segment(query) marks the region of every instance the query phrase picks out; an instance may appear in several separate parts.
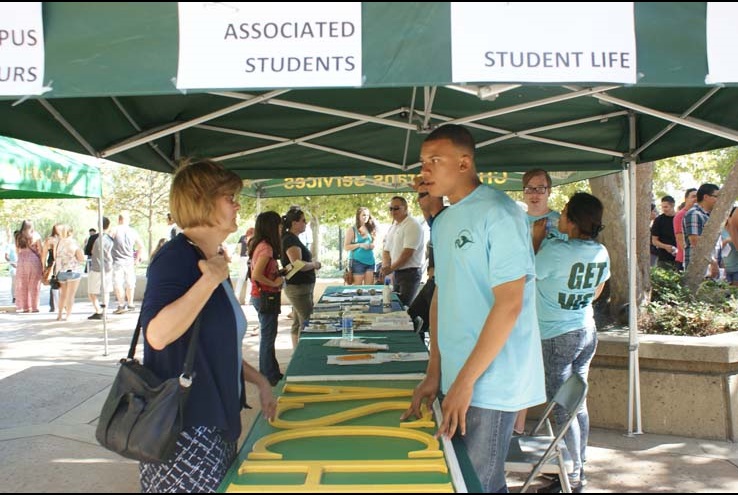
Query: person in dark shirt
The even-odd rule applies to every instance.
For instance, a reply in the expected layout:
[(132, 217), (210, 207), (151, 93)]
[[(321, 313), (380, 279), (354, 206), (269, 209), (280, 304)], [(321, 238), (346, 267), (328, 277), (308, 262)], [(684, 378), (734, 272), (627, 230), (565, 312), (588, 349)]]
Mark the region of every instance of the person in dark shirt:
[(313, 295), (316, 278), (316, 270), (321, 269), (321, 262), (312, 259), (312, 254), (297, 236), (306, 230), (307, 220), (303, 211), (298, 207), (292, 207), (282, 218), (284, 230), (281, 237), (281, 252), (282, 265), (285, 267), (299, 260), (306, 264), (293, 276), (287, 280), (284, 293), (289, 299), (293, 307), (293, 320), (291, 330), (293, 349), (297, 346), (299, 335), (313, 310)]
[[(430, 319), (429, 315), (432, 297), (435, 289), (435, 266), (432, 243), (429, 239), (426, 250), (427, 262), (427, 279), (420, 291), (411, 304), (408, 309), (408, 313), (415, 322), (418, 317), (422, 318), (422, 325), (416, 329), (421, 339), (425, 342), (425, 337), (430, 325)], [(413, 187), (418, 193), (417, 200), (427, 224), (431, 229), (433, 221), (444, 209), (443, 198), (430, 196), (425, 185), (422, 180), (422, 177), (417, 177), (414, 183)]]
[(661, 208), (662, 214), (656, 217), (651, 226), (651, 245), (656, 248), (657, 265), (664, 268), (677, 269), (676, 255), (677, 251), (677, 243), (675, 235), (673, 221), (675, 213), (675, 199), (668, 195), (661, 198)]

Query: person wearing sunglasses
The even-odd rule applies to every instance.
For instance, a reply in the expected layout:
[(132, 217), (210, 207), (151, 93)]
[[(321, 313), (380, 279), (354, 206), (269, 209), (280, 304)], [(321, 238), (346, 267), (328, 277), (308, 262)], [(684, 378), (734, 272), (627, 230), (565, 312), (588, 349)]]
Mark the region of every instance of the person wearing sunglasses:
[(409, 215), (407, 201), (402, 196), (396, 196), (391, 199), (389, 210), (393, 219), (393, 223), (386, 236), (383, 251), (382, 272), (383, 278), (393, 274), (393, 291), (397, 293), (400, 300), (404, 306), (410, 306), (419, 290), (421, 277), (421, 268), (424, 256), (424, 234), (420, 224), (416, 219)]
[(429, 406), (441, 392), (442, 419), (435, 434), (449, 439), (458, 433), (485, 493), (507, 492), (504, 466), (517, 411), (546, 401), (541, 343), (535, 308), (535, 268), (529, 228), (523, 210), (505, 193), (480, 183), (474, 159), (475, 141), (470, 131), (461, 125), (449, 124), (438, 127), (429, 134), (421, 148), (421, 175), (430, 196), (447, 198), (450, 205), (434, 220), (431, 234), (434, 250), (436, 286), (430, 313), (430, 355), (425, 377), (415, 389), (410, 407), (402, 414), (401, 419), (420, 415), (420, 404), (426, 401)]

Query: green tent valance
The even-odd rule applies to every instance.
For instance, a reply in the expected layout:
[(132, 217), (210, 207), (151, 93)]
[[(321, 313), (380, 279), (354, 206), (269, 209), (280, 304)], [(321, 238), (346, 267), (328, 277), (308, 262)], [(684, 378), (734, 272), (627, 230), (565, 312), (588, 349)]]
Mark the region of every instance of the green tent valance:
[(91, 165), (93, 158), (60, 151), (19, 140), (0, 136), (0, 199), (99, 197), (102, 193), (100, 169)]

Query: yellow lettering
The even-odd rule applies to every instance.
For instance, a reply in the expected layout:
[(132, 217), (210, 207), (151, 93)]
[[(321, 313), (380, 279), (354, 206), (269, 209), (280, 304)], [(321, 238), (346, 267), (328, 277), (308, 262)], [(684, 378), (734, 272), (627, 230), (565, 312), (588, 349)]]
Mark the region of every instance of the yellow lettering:
[[(245, 493), (281, 493), (285, 491), (296, 491), (313, 493), (329, 491), (333, 493), (350, 493), (365, 492), (368, 485), (356, 484), (323, 484), (323, 475), (333, 473), (433, 473), (448, 474), (448, 469), (443, 459), (380, 460), (334, 460), (256, 461), (246, 460), (239, 466), (238, 475), (260, 475), (293, 473), (305, 475), (304, 483), (300, 485), (288, 484), (281, 485), (275, 484), (248, 485), (232, 483), (227, 487), (226, 492)], [(455, 490), (450, 482), (444, 483), (412, 483), (382, 484), (372, 483), (371, 491), (377, 493), (451, 493)]]
[(286, 178), (284, 182), (284, 186), (282, 186), (286, 189), (292, 189), (295, 187), (294, 182), (295, 181), (291, 178)]

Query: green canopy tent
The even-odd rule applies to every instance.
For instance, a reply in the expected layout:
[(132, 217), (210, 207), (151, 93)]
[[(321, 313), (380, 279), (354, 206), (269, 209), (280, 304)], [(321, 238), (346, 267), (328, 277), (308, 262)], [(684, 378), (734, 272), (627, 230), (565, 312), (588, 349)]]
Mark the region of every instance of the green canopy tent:
[[(708, 84), (706, 2), (634, 3), (633, 14), (637, 55), (635, 84), (602, 84), (574, 76), (561, 83), (510, 81), (456, 83), (452, 77), (451, 8), (450, 3), (361, 3), (361, 87), (292, 89), (287, 82), (279, 87), (246, 86), (179, 91), (176, 87), (179, 38), (177, 3), (83, 3), (51, 2), (42, 4), (46, 63), (44, 81), (50, 91), (17, 104), (18, 97), (6, 97), (0, 103), (0, 133), (159, 171), (173, 171), (176, 159), (184, 156), (216, 159), (248, 181), (259, 181), (261, 192), (280, 189), (267, 184), (272, 179), (370, 177), (417, 173), (419, 148), (426, 134), (440, 123), (456, 123), (468, 126), (477, 139), (477, 166), (481, 173), (514, 173), (537, 167), (564, 174), (579, 171), (595, 175), (628, 169), (630, 180), (630, 218), (635, 218), (634, 164), (733, 145), (737, 142), (738, 88), (730, 84)], [(637, 327), (634, 310), (631, 315), (631, 391), (637, 387)], [(635, 288), (635, 257), (630, 255), (630, 285)], [(635, 253), (635, 230), (631, 225), (630, 250)], [(601, 19), (601, 30), (608, 31), (610, 19)], [(629, 431), (634, 396), (629, 394)], [(635, 307), (635, 291), (631, 291), (631, 307)]]
[(96, 158), (59, 151), (32, 143), (0, 136), (0, 199), (72, 198), (100, 198), (102, 194), (101, 175), (99, 169), (91, 164)]
[[(42, 199), (65, 198), (98, 198), (98, 229), (102, 233), (102, 175), (96, 163), (99, 159), (85, 155), (55, 149), (16, 139), (0, 136), (0, 199)], [(108, 335), (106, 323), (103, 318), (104, 354), (107, 355)]]
[[(281, 179), (244, 179), (242, 194), (256, 198), (279, 197), (287, 197), (311, 195), (340, 195), (353, 194), (404, 193), (413, 191), (410, 185), (415, 174), (396, 174), (392, 175), (323, 177), (289, 177)], [(479, 174), (481, 182), (495, 188), (508, 191), (522, 191), (522, 177), (525, 172), (482, 172)], [(607, 171), (559, 171), (550, 173), (554, 186), (587, 179), (611, 172)]]

